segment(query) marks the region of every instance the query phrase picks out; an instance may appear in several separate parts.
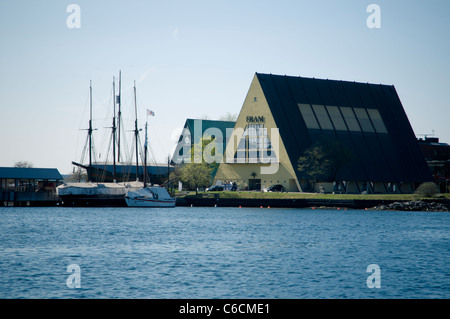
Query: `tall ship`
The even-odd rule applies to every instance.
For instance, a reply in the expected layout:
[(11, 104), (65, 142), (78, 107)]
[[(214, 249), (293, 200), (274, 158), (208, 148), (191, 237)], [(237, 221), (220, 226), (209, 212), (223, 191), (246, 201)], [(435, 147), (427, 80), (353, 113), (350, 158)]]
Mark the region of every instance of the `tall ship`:
[[(147, 135), (144, 152), (143, 165), (139, 165), (139, 146), (140, 142), (137, 109), (136, 86), (134, 82), (134, 106), (135, 110), (134, 133), (134, 143), (135, 163), (131, 163), (133, 155), (128, 158), (121, 153), (123, 129), (121, 103), (121, 75), (119, 71), (119, 91), (117, 96), (115, 87), (116, 79), (113, 77), (113, 114), (111, 130), (112, 143), (112, 163), (107, 161), (100, 163), (96, 161), (93, 142), (93, 134), (96, 129), (93, 127), (92, 84), (91, 80), (89, 96), (89, 123), (86, 144), (83, 150), (81, 163), (72, 162), (79, 174), (84, 170), (88, 180), (75, 182), (66, 182), (57, 188), (57, 193), (61, 200), (63, 206), (83, 206), (122, 207), (128, 206), (125, 197), (128, 193), (132, 194), (149, 186), (150, 177), (154, 182), (164, 182), (165, 178), (173, 168), (168, 165), (156, 164), (147, 166)], [(88, 162), (83, 163), (87, 148)], [(148, 121), (148, 114), (155, 114), (147, 110), (147, 123)], [(118, 112), (116, 117), (116, 109), (118, 105)], [(146, 125), (146, 136), (147, 134), (147, 124)]]

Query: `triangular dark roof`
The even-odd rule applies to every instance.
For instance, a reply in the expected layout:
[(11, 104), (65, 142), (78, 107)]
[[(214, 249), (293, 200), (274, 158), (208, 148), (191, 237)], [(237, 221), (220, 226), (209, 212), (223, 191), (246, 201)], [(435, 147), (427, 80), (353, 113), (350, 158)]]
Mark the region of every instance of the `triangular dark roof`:
[[(355, 154), (356, 160), (339, 172), (339, 180), (346, 180), (393, 182), (418, 182), (431, 181), (432, 177), (430, 172), (394, 86), (387, 85), (352, 82), (256, 73), (258, 79), (276, 123), (292, 164), (297, 174), (297, 163), (299, 158), (305, 150), (324, 135), (331, 135), (335, 137)], [(336, 129), (336, 125), (330, 128), (319, 127), (315, 128), (308, 127), (298, 105), (303, 104), (326, 106), (334, 106), (337, 111), (343, 108), (360, 111), (367, 115), (370, 110), (380, 115), (386, 131), (382, 132), (373, 130), (352, 131), (348, 129)], [(367, 125), (375, 125), (373, 120)], [(328, 110), (325, 117), (330, 115)], [(331, 116), (327, 121), (332, 122)]]

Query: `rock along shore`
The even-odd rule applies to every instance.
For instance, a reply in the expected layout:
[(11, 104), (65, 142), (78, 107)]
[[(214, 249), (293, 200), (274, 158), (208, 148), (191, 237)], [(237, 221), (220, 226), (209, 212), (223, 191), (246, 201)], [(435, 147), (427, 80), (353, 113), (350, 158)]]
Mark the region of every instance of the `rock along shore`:
[(396, 202), (388, 204), (380, 204), (370, 209), (373, 210), (386, 210), (407, 211), (433, 211), (444, 212), (449, 211), (448, 207), (442, 203), (434, 202), (422, 201), (418, 201)]
[(189, 197), (185, 198), (177, 198), (176, 206), (207, 207), (255, 207), (288, 208), (342, 208), (355, 209), (378, 210), (424, 211), (449, 211), (450, 201), (446, 200), (395, 201), (375, 200), (346, 200), (338, 199), (334, 200), (330, 199), (257, 199), (223, 198), (204, 198)]

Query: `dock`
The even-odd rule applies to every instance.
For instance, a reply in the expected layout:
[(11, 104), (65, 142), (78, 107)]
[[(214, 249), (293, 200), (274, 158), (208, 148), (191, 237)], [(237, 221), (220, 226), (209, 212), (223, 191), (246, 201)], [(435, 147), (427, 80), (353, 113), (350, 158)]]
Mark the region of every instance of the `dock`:
[(47, 206), (59, 206), (61, 201), (59, 197), (53, 192), (44, 191), (42, 192), (29, 192), (7, 191), (0, 191), (0, 206), (11, 207), (11, 206), (18, 207), (33, 207), (40, 206), (38, 207)]
[(60, 200), (56, 193), (56, 188), (63, 178), (57, 169), (53, 168), (12, 167), (0, 167), (0, 206), (59, 206)]

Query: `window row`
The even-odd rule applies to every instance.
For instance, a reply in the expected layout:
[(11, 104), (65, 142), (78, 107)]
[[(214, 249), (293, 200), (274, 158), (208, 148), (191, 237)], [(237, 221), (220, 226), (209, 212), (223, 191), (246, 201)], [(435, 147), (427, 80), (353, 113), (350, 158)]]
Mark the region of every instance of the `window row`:
[(249, 126), (248, 124), (243, 134), (243, 136), (256, 137), (262, 137), (262, 136), (266, 137), (268, 136), (267, 131), (263, 124), (250, 124)]
[(247, 125), (239, 142), (234, 158), (235, 163), (265, 163), (276, 160), (276, 156), (274, 151), (272, 149), (272, 145), (267, 133), (267, 129), (261, 124), (250, 124), (252, 125)]
[(356, 108), (348, 107), (329, 106), (319, 105), (297, 104), (308, 129), (336, 130), (339, 131), (368, 132), (387, 133), (387, 130), (379, 112), (377, 109)]
[(237, 163), (269, 163), (276, 162), (277, 159), (275, 154), (276, 153), (271, 150), (239, 150), (235, 152), (234, 162)]
[(263, 150), (271, 149), (271, 143), (269, 138), (267, 137), (242, 137), (240, 141), (237, 149), (240, 150), (250, 149)]

